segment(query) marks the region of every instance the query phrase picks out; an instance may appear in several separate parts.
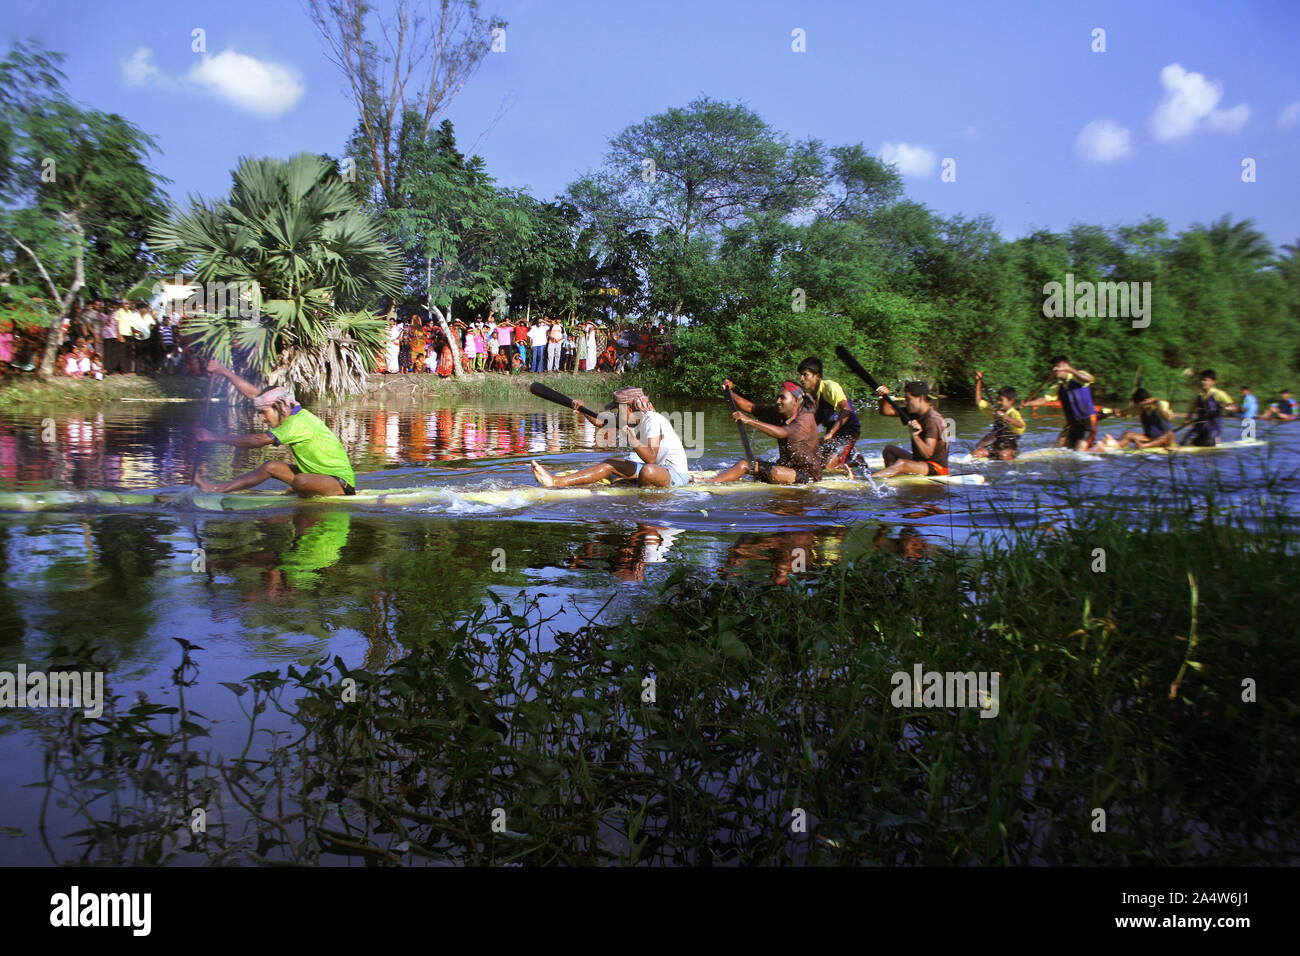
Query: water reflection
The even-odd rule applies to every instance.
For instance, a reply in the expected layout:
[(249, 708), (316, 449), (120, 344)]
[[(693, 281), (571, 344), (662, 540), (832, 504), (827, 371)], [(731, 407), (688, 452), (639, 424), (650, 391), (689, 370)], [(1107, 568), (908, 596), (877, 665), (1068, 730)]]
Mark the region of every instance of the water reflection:
[(626, 582), (644, 582), (647, 565), (662, 564), (671, 558), (674, 539), (683, 532), (669, 527), (640, 523), (631, 532), (600, 532), (578, 549), (567, 566), (572, 570), (587, 567), (593, 562), (603, 562), (616, 580)]

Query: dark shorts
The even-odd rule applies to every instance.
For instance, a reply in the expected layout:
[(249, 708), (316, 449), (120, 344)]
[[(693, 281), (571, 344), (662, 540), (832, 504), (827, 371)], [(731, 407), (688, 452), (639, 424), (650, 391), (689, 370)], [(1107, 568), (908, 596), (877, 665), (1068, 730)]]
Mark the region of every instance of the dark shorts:
[(897, 446), (891, 445), (883, 449), (885, 462), (890, 466), (900, 460), (907, 461), (920, 461), (928, 466), (928, 474), (933, 475), (946, 475), (950, 473), (947, 466), (931, 460), (920, 460), (911, 452)]
[[(756, 480), (768, 483), (774, 483), (772, 477), (772, 468), (777, 467), (794, 467), (780, 462), (759, 461), (757, 463)], [(795, 484), (805, 484), (811, 481), (810, 476), (806, 470), (798, 467), (794, 468), (796, 476)]]
[(1190, 438), (1183, 443), (1195, 447), (1215, 447), (1219, 443), (1221, 430), (1217, 427), (1218, 421), (1213, 422), (1201, 422), (1193, 425), (1190, 430)]
[[(356, 494), (356, 488), (338, 476), (330, 475), (327, 477), (332, 477), (339, 483), (343, 490), (344, 496), (352, 496)], [(294, 475), (298, 475), (303, 473), (300, 467), (295, 464), (291, 463), (288, 466)]]
[(1082, 441), (1088, 440), (1093, 430), (1091, 422), (1087, 420), (1068, 424), (1062, 432), (1066, 445), (1072, 448)]

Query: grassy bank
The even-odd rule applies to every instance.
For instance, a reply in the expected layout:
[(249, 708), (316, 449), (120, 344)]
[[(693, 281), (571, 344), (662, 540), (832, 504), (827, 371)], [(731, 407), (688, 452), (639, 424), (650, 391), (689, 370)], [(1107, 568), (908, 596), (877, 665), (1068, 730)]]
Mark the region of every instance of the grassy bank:
[(469, 400), (488, 399), (505, 399), (526, 395), (531, 382), (539, 382), (573, 398), (608, 401), (614, 390), (633, 385), (649, 388), (658, 383), (658, 373), (653, 371), (617, 375), (610, 373), (523, 373), (516, 375), (474, 373), (460, 379), (452, 378), (443, 379), (433, 374), (372, 375), (367, 382), (366, 396), (388, 400), (397, 399), (422, 399), (440, 397)]
[[(450, 623), (410, 595), (395, 636), (407, 655), (382, 674), (347, 669), (342, 662), (258, 674), (230, 687), (250, 721), (248, 740), (279, 707), (293, 726), (269, 752), (198, 756), (211, 719), (179, 709), (116, 701), (99, 721), (56, 715), (43, 733), (52, 794), (89, 808), (93, 790), (110, 791), (116, 811), (93, 811), (87, 862), (326, 860), (347, 856), (379, 863), (673, 863), (1293, 865), (1300, 861), (1297, 734), (1300, 729), (1300, 592), (1293, 583), (1295, 532), (1265, 501), (1205, 519), (1204, 503), (1138, 517), (1085, 510), (1077, 524), (1010, 545), (907, 562), (882, 551), (780, 586), (675, 575), (654, 607), (633, 619), (544, 638), (538, 605), (524, 595)], [(974, 706), (895, 706), (895, 674), (923, 671), (998, 672), (995, 716)], [(221, 825), (182, 852), (177, 825), (193, 805), (226, 806)]]
[(83, 408), (107, 405), (126, 399), (203, 398), (207, 385), (206, 378), (179, 376), (109, 375), (102, 380), (58, 378), (46, 382), (30, 374), (11, 374), (0, 378), (0, 408)]

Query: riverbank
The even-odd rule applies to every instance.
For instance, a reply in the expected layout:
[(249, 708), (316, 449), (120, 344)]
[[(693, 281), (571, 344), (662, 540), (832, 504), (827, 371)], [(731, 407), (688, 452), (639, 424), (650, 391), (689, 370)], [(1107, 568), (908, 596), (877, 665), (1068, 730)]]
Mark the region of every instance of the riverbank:
[[(632, 385), (644, 387), (654, 395), (664, 394), (651, 390), (662, 370), (618, 374), (609, 373), (471, 374), (459, 379), (444, 379), (432, 374), (370, 374), (363, 397), (383, 401), (437, 398), (443, 396), (452, 399), (494, 399), (525, 395), (531, 382), (540, 382), (571, 397), (595, 400), (612, 395), (613, 390)], [(44, 382), (34, 375), (11, 375), (0, 378), (0, 408), (77, 408), (100, 407), (123, 401), (202, 400), (207, 389), (207, 378), (187, 376), (111, 375), (102, 380), (58, 378)], [(313, 404), (343, 404), (357, 399), (355, 395), (329, 402), (312, 399)]]
[(632, 376), (601, 372), (585, 373), (556, 373), (522, 373), (516, 375), (473, 373), (460, 378), (444, 378), (431, 374), (373, 374), (368, 377), (365, 397), (385, 401), (396, 399), (423, 399), (435, 397), (494, 399), (525, 395), (533, 382), (539, 382), (570, 397), (590, 399), (611, 394), (615, 390), (633, 382)]
[(156, 401), (171, 399), (203, 399), (208, 380), (204, 377), (128, 374), (107, 376), (103, 380), (59, 378), (44, 381), (32, 374), (9, 374), (0, 379), (0, 408), (35, 407), (73, 407), (80, 408), (102, 406), (125, 400)]

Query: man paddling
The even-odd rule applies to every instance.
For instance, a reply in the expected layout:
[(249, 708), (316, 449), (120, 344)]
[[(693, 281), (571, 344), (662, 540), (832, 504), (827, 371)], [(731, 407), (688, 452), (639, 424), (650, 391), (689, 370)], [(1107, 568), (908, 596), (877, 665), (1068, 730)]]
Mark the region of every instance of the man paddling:
[(1294, 420), (1300, 416), (1300, 404), (1293, 398), (1289, 390), (1283, 389), (1277, 402), (1271, 403), (1260, 418), (1271, 419), (1285, 422)]
[(1102, 447), (1118, 449), (1131, 445), (1137, 448), (1177, 447), (1177, 441), (1173, 423), (1174, 415), (1168, 403), (1151, 395), (1146, 389), (1138, 388), (1132, 393), (1132, 403), (1129, 407), (1112, 413), (1119, 417), (1138, 415), (1142, 427), (1142, 431), (1128, 430), (1117, 440), (1110, 436), (1102, 437)]
[[(930, 387), (924, 381), (909, 381), (902, 389), (904, 396), (904, 407), (908, 415), (907, 426), (911, 432), (911, 451), (892, 445), (885, 445), (880, 454), (885, 460), (885, 467), (870, 476), (886, 480), (898, 475), (946, 475), (948, 471), (948, 426), (931, 401)], [(899, 418), (892, 402), (880, 402), (879, 414), (894, 418)], [(882, 398), (889, 398), (889, 385), (880, 385), (875, 391)]]
[(992, 419), (993, 427), (977, 444), (970, 454), (976, 458), (997, 458), (1001, 460), (1013, 460), (1019, 452), (1019, 440), (1026, 430), (1027, 426), (1021, 414), (1015, 407), (1017, 398), (1015, 389), (1008, 386), (998, 390), (995, 405), (983, 397), (983, 371), (976, 371), (975, 397), (978, 408)]
[(1090, 373), (1073, 368), (1064, 356), (1058, 356), (1051, 359), (1052, 373), (1058, 381), (1042, 397), (1024, 402), (1024, 407), (1039, 407), (1059, 398), (1066, 420), (1066, 425), (1058, 437), (1055, 447), (1067, 447), (1076, 451), (1086, 451), (1096, 439), (1097, 423), (1097, 413), (1090, 387), (1096, 380)]
[(1224, 412), (1239, 410), (1228, 393), (1216, 387), (1217, 375), (1211, 368), (1200, 372), (1199, 382), (1200, 390), (1192, 401), (1187, 412), (1189, 435), (1183, 442), (1188, 445), (1202, 447), (1216, 447), (1221, 437), (1221, 417)]
[(204, 429), (199, 430), (197, 440), (201, 442), (216, 442), (242, 448), (256, 448), (285, 445), (292, 450), (295, 460), (294, 465), (278, 460), (267, 461), (253, 471), (226, 482), (211, 482), (196, 474), (195, 485), (205, 492), (225, 493), (251, 488), (271, 478), (281, 480), (301, 497), (355, 495), (355, 474), (341, 442), (320, 419), (294, 402), (286, 387), (273, 387), (262, 391), (213, 359), (207, 364), (208, 374), (220, 374), (227, 378), (241, 394), (253, 400), (255, 406), (269, 426), (267, 431), (258, 434), (242, 435), (217, 434)]
[[(904, 386), (905, 409), (909, 416), (907, 425), (911, 432), (911, 453), (896, 445), (888, 445), (882, 451), (885, 467), (872, 474), (874, 478), (886, 479), (901, 475), (943, 476), (948, 474), (948, 458), (947, 425), (932, 404), (927, 384), (919, 381), (909, 381)], [(892, 402), (880, 401), (879, 414), (886, 416), (898, 417)], [(880, 385), (876, 392), (883, 398), (890, 396), (888, 386)]]
[[(529, 462), (534, 475), (540, 485), (550, 488), (560, 488), (593, 484), (606, 479), (613, 481), (636, 481), (640, 487), (682, 486), (690, 483), (689, 468), (683, 444), (668, 419), (656, 411), (641, 388), (629, 387), (614, 392), (614, 401), (606, 405), (606, 412), (616, 410), (632, 451), (626, 458), (611, 458), (568, 475), (554, 475), (536, 461)], [(589, 415), (589, 419), (602, 426), (608, 423)], [(579, 411), (581, 403), (574, 399), (573, 408)]]
[(837, 382), (823, 378), (823, 365), (820, 359), (810, 356), (797, 367), (803, 390), (815, 404), (815, 421), (827, 430), (821, 441), (825, 471), (844, 471), (853, 477), (847, 462), (860, 436), (860, 424), (852, 405), (841, 385)]
[(721, 472), (706, 483), (727, 483), (737, 481), (747, 473), (753, 474), (758, 481), (774, 484), (803, 484), (820, 480), (823, 472), (823, 451), (819, 446), (818, 427), (811, 397), (798, 385), (787, 380), (780, 388), (774, 405), (760, 406), (736, 393), (731, 380), (723, 380), (724, 391), (730, 390), (737, 409), (733, 414), (733, 419), (778, 439), (778, 457), (775, 463), (764, 461), (741, 461)]

